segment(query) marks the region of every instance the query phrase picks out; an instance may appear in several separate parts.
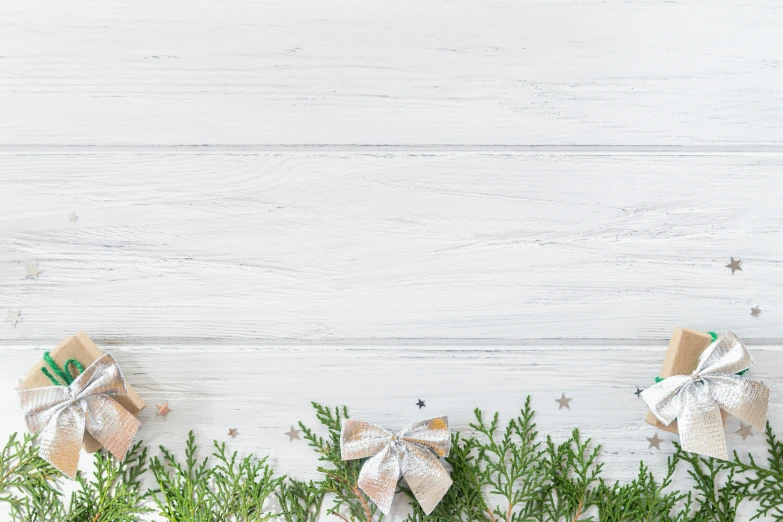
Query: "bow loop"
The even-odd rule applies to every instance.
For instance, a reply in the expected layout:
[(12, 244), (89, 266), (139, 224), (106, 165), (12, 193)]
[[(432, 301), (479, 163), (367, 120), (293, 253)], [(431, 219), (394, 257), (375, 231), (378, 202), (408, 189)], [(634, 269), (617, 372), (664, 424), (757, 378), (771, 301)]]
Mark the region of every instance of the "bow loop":
[(449, 455), (451, 440), (448, 425), (448, 421), (447, 417), (438, 417), (417, 422), (408, 426), (399, 432), (399, 437), (408, 442), (425, 447), (440, 457)]
[(379, 426), (367, 422), (359, 421), (347, 420), (342, 423), (341, 430), (341, 454), (343, 460), (350, 460), (370, 457), (378, 453), (388, 442), (393, 434)]
[(740, 339), (734, 332), (729, 331), (714, 342), (701, 354), (697, 368), (694, 373), (704, 377), (712, 375), (729, 374), (734, 374), (742, 372), (752, 367), (754, 363), (752, 358), (749, 352)]
[(139, 421), (111, 397), (128, 394), (125, 382), (118, 365), (110, 354), (106, 354), (95, 361), (68, 386), (54, 386), (18, 391), (18, 397), (27, 427), (31, 432), (40, 434), (40, 456), (71, 478), (75, 478), (85, 429), (109, 451), (119, 459), (123, 459), (140, 425)]
[(450, 449), (450, 435), (447, 417), (439, 417), (414, 423), (395, 434), (371, 423), (346, 419), (341, 425), (341, 455), (343, 460), (372, 457), (364, 463), (357, 484), (378, 507), (383, 513), (388, 515), (400, 476), (404, 477), (424, 511), (428, 514), (434, 509), (448, 490), (452, 482), (448, 473), (438, 459), (439, 456), (447, 456)]
[(707, 348), (700, 357), (697, 367), (691, 375), (677, 375), (669, 377), (644, 391), (641, 396), (658, 419), (667, 425), (677, 419), (683, 449), (721, 459), (728, 459), (721, 409), (760, 429), (765, 426), (769, 401), (769, 389), (763, 384), (737, 374), (753, 366), (753, 358), (738, 336), (732, 332), (727, 332)]

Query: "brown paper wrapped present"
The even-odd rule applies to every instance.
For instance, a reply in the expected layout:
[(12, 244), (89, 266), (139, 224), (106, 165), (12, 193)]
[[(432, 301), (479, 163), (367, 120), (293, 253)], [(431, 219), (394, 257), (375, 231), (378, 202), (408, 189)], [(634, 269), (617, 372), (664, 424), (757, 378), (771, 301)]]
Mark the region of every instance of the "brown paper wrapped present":
[[(66, 361), (72, 358), (78, 361), (86, 368), (104, 354), (85, 332), (80, 332), (65, 340), (50, 351), (50, 357), (62, 368)], [(47, 365), (42, 358), (29, 372), (20, 386), (21, 389), (32, 389), (53, 386), (51, 380), (43, 373), (42, 368)], [(127, 395), (111, 397), (135, 417), (146, 407), (146, 403), (126, 381)], [(101, 444), (85, 431), (83, 448), (90, 454), (102, 448)]]
[[(659, 377), (666, 378), (675, 375), (689, 375), (696, 369), (701, 353), (714, 341), (710, 333), (676, 327), (670, 340)], [(652, 412), (648, 411), (645, 421), (659, 429), (678, 434), (677, 422), (675, 421), (668, 425), (663, 424)], [(722, 409), (721, 413), (724, 426), (726, 425), (728, 414)]]

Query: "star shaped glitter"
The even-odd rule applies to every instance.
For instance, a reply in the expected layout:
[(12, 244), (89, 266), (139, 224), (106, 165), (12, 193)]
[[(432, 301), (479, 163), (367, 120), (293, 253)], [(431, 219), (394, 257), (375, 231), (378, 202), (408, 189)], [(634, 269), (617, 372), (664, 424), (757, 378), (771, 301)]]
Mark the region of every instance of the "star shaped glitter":
[(77, 221), (79, 217), (75, 211), (73, 211), (69, 214), (69, 218), (70, 222), (77, 222)]
[(16, 327), (17, 323), (22, 321), (21, 317), (21, 310), (12, 310), (8, 309), (8, 316), (5, 321), (11, 323), (12, 327)]
[(643, 391), (643, 390), (638, 387), (636, 388), (636, 392), (634, 392), (637, 397), (641, 397), (640, 396)]
[(753, 308), (751, 308), (751, 315), (758, 318), (761, 312), (760, 308), (757, 306)]
[(232, 438), (236, 438), (236, 437), (238, 434), (238, 430), (235, 428), (229, 428), (228, 433), (228, 435), (232, 437)]
[(660, 450), (659, 444), (660, 446), (660, 444), (663, 440), (659, 438), (657, 432), (656, 432), (652, 438), (648, 437), (647, 438), (648, 442), (649, 440), (649, 445), (648, 449), (653, 448), (653, 447)]
[(570, 401), (574, 399), (572, 398), (567, 398), (563, 392), (560, 399), (554, 399), (556, 400), (554, 401), (559, 403), (559, 410), (565, 407), (566, 408), (570, 409)]
[(419, 408), (420, 409), (424, 407), (426, 407), (425, 401), (418, 399), (417, 403), (416, 404)]
[(290, 430), (290, 431), (285, 433), (289, 438), (289, 442), (291, 442), (294, 440), (301, 440), (299, 435), (301, 430), (297, 430), (292, 426), (291, 425)]
[(172, 411), (168, 406), (168, 401), (163, 402), (162, 404), (158, 403), (156, 404), (157, 408), (158, 409), (157, 414), (165, 417)]
[(37, 280), (39, 279), (39, 276), (43, 271), (40, 270), (37, 264), (33, 264), (35, 265), (26, 265), (26, 269), (27, 273), (26, 278), (31, 278)]
[(740, 265), (741, 264), (741, 260), (735, 260), (732, 256), (729, 264), (728, 264), (724, 266), (731, 269), (732, 276), (736, 270), (742, 271), (742, 269)]
[(739, 430), (734, 433), (736, 433), (740, 434), (742, 436), (743, 440), (746, 440), (748, 436), (753, 436), (752, 430), (752, 426), (750, 425), (746, 425), (742, 422)]

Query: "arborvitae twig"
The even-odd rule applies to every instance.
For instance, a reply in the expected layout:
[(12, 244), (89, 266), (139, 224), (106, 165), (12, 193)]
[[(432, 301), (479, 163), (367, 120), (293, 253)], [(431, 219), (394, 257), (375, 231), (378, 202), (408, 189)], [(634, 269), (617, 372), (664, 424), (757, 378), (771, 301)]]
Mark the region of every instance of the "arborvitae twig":
[(325, 494), (318, 485), (312, 482), (304, 482), (292, 480), (288, 483), (282, 482), (276, 494), (281, 509), (280, 516), (286, 522), (315, 522), (319, 518)]
[[(603, 522), (681, 522), (688, 520), (687, 516), (690, 511), (690, 497), (675, 491), (665, 491), (671, 486), (678, 459), (671, 456), (668, 460), (667, 473), (659, 484), (644, 463), (640, 463), (638, 476), (629, 484), (621, 485), (617, 482), (610, 486), (601, 479), (600, 496), (598, 501), (599, 519)], [(684, 502), (687, 507), (682, 515), (677, 515), (677, 508)]]
[[(690, 520), (698, 522), (731, 522), (735, 519), (739, 505), (746, 496), (734, 480), (735, 471), (727, 462), (701, 456), (683, 451), (680, 445), (675, 442), (676, 453), (674, 457), (685, 462), (689, 465), (688, 473), (695, 481), (695, 493), (694, 497), (697, 508)], [(726, 478), (721, 478), (725, 471)]]
[(72, 496), (68, 515), (63, 518), (63, 522), (132, 522), (138, 520), (138, 515), (153, 511), (150, 507), (143, 505), (150, 492), (142, 492), (140, 478), (146, 470), (147, 449), (142, 447), (141, 441), (131, 447), (123, 461), (119, 461), (103, 450), (96, 453), (93, 480), (89, 481), (80, 473), (77, 478), (80, 487)]
[(550, 492), (551, 502), (549, 506), (549, 520), (565, 520), (571, 522), (579, 521), (581, 516), (595, 505), (600, 495), (597, 487), (603, 464), (596, 464), (596, 459), (600, 450), (600, 445), (591, 449), (591, 438), (582, 442), (579, 430), (574, 428), (570, 439), (557, 446), (548, 435), (546, 444), (552, 483), (553, 487)]
[(8, 504), (12, 520), (27, 521), (33, 520), (43, 522), (58, 521), (64, 516), (65, 510), (62, 502), (61, 493), (57, 490), (55, 481), (60, 475), (58, 471), (38, 456), (38, 451), (32, 444), (34, 437), (26, 433), (20, 441), (15, 433), (10, 436), (0, 455), (0, 503)]
[(757, 465), (752, 455), (748, 455), (749, 463), (742, 462), (735, 451), (734, 456), (734, 461), (729, 464), (740, 473), (744, 474), (742, 479), (735, 483), (747, 498), (759, 502), (760, 508), (752, 520), (762, 519), (764, 517), (779, 522), (783, 521), (783, 442), (777, 440), (768, 422), (766, 428), (766, 440), (768, 449), (767, 468)]
[[(363, 462), (358, 460), (348, 461), (343, 461), (341, 457), (340, 444), (341, 421), (348, 418), (348, 409), (335, 407), (333, 411), (329, 408), (313, 402), (317, 418), (328, 431), (328, 438), (316, 435), (313, 431), (300, 422), (299, 424), (309, 445), (318, 453), (320, 461), (329, 463), (332, 467), (319, 466), (318, 471), (324, 474), (324, 479), (319, 484), (323, 492), (335, 495), (334, 505), (326, 512), (347, 520), (358, 522), (371, 522), (382, 519), (383, 515), (361, 490), (357, 486), (358, 477)], [(347, 508), (347, 515), (340, 512), (342, 508)]]
[(211, 468), (208, 457), (199, 462), (196, 457), (197, 449), (194, 436), (190, 431), (187, 442), (185, 465), (180, 464), (172, 453), (161, 446), (162, 460), (156, 457), (152, 459), (150, 467), (159, 485), (154, 497), (162, 516), (171, 522), (212, 521), (260, 522), (274, 517), (274, 513), (264, 512), (264, 502), (282, 483), (284, 477), (276, 477), (264, 458), (257, 461), (252, 455), (237, 461), (237, 453), (228, 454), (224, 443), (214, 442), (214, 457), (219, 463)]

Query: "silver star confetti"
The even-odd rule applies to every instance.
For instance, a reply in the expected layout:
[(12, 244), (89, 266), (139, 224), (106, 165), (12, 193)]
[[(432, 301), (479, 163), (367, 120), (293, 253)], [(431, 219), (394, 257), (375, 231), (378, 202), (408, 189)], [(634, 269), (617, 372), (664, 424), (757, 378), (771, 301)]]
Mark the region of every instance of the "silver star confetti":
[(746, 440), (748, 436), (753, 436), (752, 430), (752, 426), (750, 425), (746, 425), (742, 422), (739, 430), (734, 433), (736, 433), (740, 434), (742, 436), (743, 440)]
[(12, 327), (16, 327), (17, 323), (22, 322), (21, 314), (21, 310), (12, 310), (8, 309), (8, 316), (5, 321), (11, 323)]
[(294, 440), (301, 440), (299, 435), (301, 430), (297, 430), (292, 426), (291, 425), (290, 430), (290, 431), (285, 433), (289, 438), (289, 442), (291, 442)]
[(77, 222), (77, 221), (79, 217), (76, 213), (75, 211), (74, 211), (69, 214), (69, 218), (70, 222)]
[(742, 271), (742, 269), (740, 265), (741, 264), (741, 260), (735, 260), (732, 256), (729, 264), (728, 264), (724, 266), (731, 269), (732, 276), (733, 275), (735, 271), (740, 270), (738, 271)]
[(761, 312), (760, 308), (757, 306), (753, 308), (751, 308), (751, 315), (758, 318)]
[(663, 440), (658, 437), (657, 432), (656, 432), (652, 438), (648, 437), (647, 440), (649, 441), (649, 445), (648, 449), (653, 448), (653, 447), (660, 450), (659, 444), (660, 446), (660, 444)]
[(570, 401), (574, 399), (572, 398), (567, 398), (563, 392), (560, 399), (554, 399), (556, 400), (554, 401), (559, 403), (559, 410), (565, 407), (566, 408), (570, 409)]
[(420, 409), (424, 407), (426, 407), (425, 401), (418, 399), (418, 401), (416, 404), (419, 408)]
[(25, 267), (27, 272), (26, 278), (31, 278), (37, 280), (39, 279), (39, 276), (43, 271), (40, 270), (37, 264), (33, 264), (35, 265), (28, 265)]

